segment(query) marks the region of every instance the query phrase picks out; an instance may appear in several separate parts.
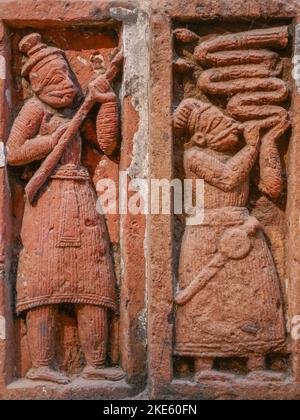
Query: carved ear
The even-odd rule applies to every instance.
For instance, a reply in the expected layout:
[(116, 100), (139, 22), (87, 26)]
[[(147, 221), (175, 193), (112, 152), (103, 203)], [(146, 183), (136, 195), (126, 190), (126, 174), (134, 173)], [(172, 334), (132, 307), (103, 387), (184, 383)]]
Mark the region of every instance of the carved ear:
[(42, 88), (42, 84), (40, 79), (38, 73), (34, 72), (31, 72), (30, 75), (29, 80), (30, 78), (31, 87), (33, 91), (35, 94), (39, 94), (41, 92)]
[(198, 146), (203, 147), (207, 144), (205, 136), (202, 132), (196, 132), (193, 137), (192, 136), (191, 142), (197, 145)]

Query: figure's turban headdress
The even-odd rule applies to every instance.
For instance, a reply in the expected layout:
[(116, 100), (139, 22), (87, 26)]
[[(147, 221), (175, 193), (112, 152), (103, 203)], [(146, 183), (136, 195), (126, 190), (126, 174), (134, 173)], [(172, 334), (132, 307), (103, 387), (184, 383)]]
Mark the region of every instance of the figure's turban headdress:
[(230, 117), (221, 112), (217, 107), (199, 100), (191, 99), (185, 99), (180, 105), (175, 112), (174, 117), (174, 127), (177, 129), (183, 129), (188, 131), (190, 135), (197, 133), (202, 135), (209, 142), (224, 138), (226, 136), (234, 129), (238, 131), (242, 131), (242, 126)]
[(33, 33), (24, 37), (19, 44), (19, 51), (28, 56), (28, 59), (22, 69), (22, 76), (27, 77), (32, 70), (38, 71), (41, 67), (54, 60), (59, 56), (64, 56), (64, 52), (59, 49), (54, 47), (50, 47), (43, 43), (41, 35), (37, 33)]

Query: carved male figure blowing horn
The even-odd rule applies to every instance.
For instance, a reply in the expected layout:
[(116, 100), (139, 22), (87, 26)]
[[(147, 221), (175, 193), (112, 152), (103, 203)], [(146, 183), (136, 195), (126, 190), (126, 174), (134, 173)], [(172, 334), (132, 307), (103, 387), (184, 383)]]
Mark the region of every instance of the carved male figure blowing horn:
[(119, 380), (124, 376), (120, 369), (105, 369), (108, 334), (108, 312), (116, 309), (115, 280), (108, 235), (103, 217), (96, 212), (96, 196), (87, 170), (81, 165), (81, 150), (82, 140), (79, 132), (80, 126), (94, 104), (98, 102), (101, 106), (97, 122), (97, 147), (107, 154), (112, 154), (117, 145), (118, 121), (117, 98), (110, 85), (117, 73), (121, 58), (114, 59), (107, 74), (90, 83), (87, 96), (74, 116), (74, 102), (80, 93), (79, 85), (62, 51), (44, 44), (39, 34), (30, 34), (20, 42), (20, 51), (28, 57), (21, 74), (29, 79), (34, 96), (26, 102), (14, 123), (7, 145), (9, 165), (26, 165), (32, 162), (44, 160), (26, 188), (27, 196), (21, 234), (23, 247), (19, 261), (17, 284), (17, 314), (26, 313), (28, 341), (32, 364), (32, 368), (27, 374), (27, 378), (34, 380), (45, 380), (64, 384), (69, 382), (68, 376), (55, 370), (55, 336), (57, 311), (60, 304), (73, 304), (77, 315), (79, 336), (87, 364), (82, 374), (85, 379), (98, 379)]
[[(197, 84), (203, 93), (228, 97), (227, 113), (207, 102), (186, 98), (175, 111), (174, 122), (175, 129), (186, 134), (190, 141), (185, 146), (184, 161), (185, 177), (191, 179), (205, 179), (205, 211), (203, 224), (194, 227), (187, 224), (182, 244), (179, 273), (180, 290), (175, 299), (178, 305), (176, 320), (176, 355), (194, 357), (198, 377), (210, 377), (215, 357), (246, 357), (249, 361), (248, 366), (250, 370), (263, 370), (265, 354), (282, 350), (285, 340), (285, 329), (279, 282), (273, 259), (260, 225), (256, 219), (250, 216), (247, 207), (249, 192), (249, 175), (258, 159), (260, 166), (260, 178), (258, 188), (273, 199), (280, 197), (282, 189), (281, 163), (277, 142), (290, 126), (288, 112), (280, 105), (289, 97), (286, 85), (279, 77), (282, 71), (282, 65), (278, 54), (264, 48), (268, 47), (285, 48), (288, 42), (288, 29), (284, 27), (245, 32), (237, 34), (220, 36), (199, 43), (194, 52), (195, 59), (204, 67)], [(200, 37), (182, 28), (174, 33), (179, 42), (198, 42)]]

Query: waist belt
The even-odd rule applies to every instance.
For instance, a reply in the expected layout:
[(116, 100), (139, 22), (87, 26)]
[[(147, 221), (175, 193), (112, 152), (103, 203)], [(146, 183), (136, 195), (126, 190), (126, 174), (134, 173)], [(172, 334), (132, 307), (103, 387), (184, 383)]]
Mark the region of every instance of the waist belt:
[(55, 179), (74, 180), (88, 180), (91, 178), (87, 169), (83, 167), (74, 165), (64, 165), (56, 168), (51, 176), (51, 179)]
[[(233, 226), (242, 225), (246, 222), (249, 217), (249, 212), (247, 208), (241, 207), (223, 207), (225, 208), (213, 209), (203, 209), (203, 214), (204, 218), (201, 224), (199, 224), (199, 227), (207, 226), (211, 227), (216, 226), (223, 226), (228, 227)], [(186, 217), (187, 221), (195, 215), (190, 215)], [(192, 225), (193, 229), (196, 227)], [(187, 222), (187, 228), (189, 225)]]

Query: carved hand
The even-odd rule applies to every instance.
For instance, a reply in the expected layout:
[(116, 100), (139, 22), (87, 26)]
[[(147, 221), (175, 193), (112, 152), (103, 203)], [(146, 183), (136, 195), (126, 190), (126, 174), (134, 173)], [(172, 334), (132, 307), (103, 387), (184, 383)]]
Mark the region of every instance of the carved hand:
[(262, 138), (262, 143), (273, 141), (276, 145), (278, 141), (286, 131), (290, 128), (291, 124), (291, 123), (288, 119), (284, 118), (285, 119), (280, 119), (278, 123)]
[(52, 135), (51, 138), (52, 147), (54, 148), (59, 142), (59, 141), (70, 125), (70, 122), (62, 124)]
[[(270, 142), (270, 140), (276, 143), (279, 138), (285, 133), (290, 126), (290, 121), (286, 118), (280, 118), (282, 117), (277, 115), (261, 120), (254, 120), (244, 123), (244, 134), (245, 140), (248, 145), (257, 146), (261, 140), (264, 144), (266, 141)], [(261, 137), (261, 129), (271, 129), (265, 136)], [(288, 117), (288, 115), (285, 116)]]
[(88, 94), (91, 100), (102, 104), (110, 102), (115, 102), (116, 100), (116, 95), (113, 91), (110, 84), (106, 78), (102, 76), (96, 79), (89, 84), (88, 89)]
[(244, 137), (247, 144), (247, 145), (251, 146), (256, 147), (259, 145), (261, 139), (260, 136), (260, 132), (261, 126), (259, 125), (257, 121), (251, 121), (244, 123)]

